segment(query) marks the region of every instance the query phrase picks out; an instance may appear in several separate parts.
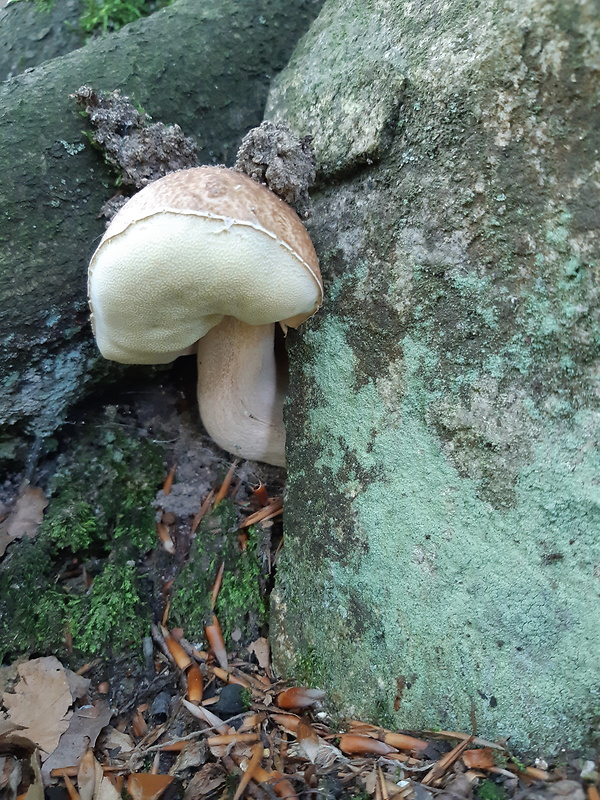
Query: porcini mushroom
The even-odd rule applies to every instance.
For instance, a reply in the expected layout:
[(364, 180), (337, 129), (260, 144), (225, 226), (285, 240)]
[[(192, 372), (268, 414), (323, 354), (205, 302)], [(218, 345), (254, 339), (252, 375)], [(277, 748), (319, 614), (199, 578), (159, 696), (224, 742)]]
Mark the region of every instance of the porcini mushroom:
[(296, 213), (273, 193), (244, 174), (223, 167), (200, 167), (174, 172), (150, 184), (132, 197), (113, 219), (90, 262), (88, 286), (93, 329), (99, 349), (105, 358), (123, 363), (152, 364), (167, 363), (196, 349), (198, 361), (198, 398), (202, 423), (215, 442), (235, 455), (281, 466), (285, 465), (285, 432), (283, 424), (283, 399), (286, 387), (276, 363), (274, 344), (275, 323), (295, 328), (315, 313), (322, 301), (322, 286), (317, 257), (309, 236)]

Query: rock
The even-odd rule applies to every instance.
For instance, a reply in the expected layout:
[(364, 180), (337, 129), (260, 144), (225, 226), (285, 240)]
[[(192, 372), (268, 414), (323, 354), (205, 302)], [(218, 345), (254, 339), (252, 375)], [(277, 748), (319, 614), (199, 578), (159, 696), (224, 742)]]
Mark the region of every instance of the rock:
[(50, 6), (40, 7), (39, 3), (22, 1), (13, 3), (0, 10), (0, 81), (13, 77), (44, 62), (65, 54), (84, 45), (85, 37), (78, 24), (84, 9), (83, 0), (61, 0)]
[(515, 793), (514, 800), (585, 800), (585, 792), (582, 785), (572, 780), (561, 780), (554, 783), (550, 783), (543, 787), (534, 787)]
[(273, 600), (274, 659), (279, 671), (305, 678), (308, 663), (313, 684), (325, 688), (342, 713), (400, 728), (471, 730), (471, 703), (481, 737), (510, 736), (511, 747), (537, 755), (590, 744), (600, 700), (596, 655), (600, 648), (600, 505), (597, 442), (598, 284), (600, 205), (596, 175), (600, 145), (598, 97), (600, 22), (596, 0), (566, 6), (558, 0), (453, 0), (421, 4), (330, 0), (272, 87), (265, 117), (314, 138), (319, 186), (309, 227), (321, 260), (326, 298), (322, 311), (288, 339), (292, 378), (287, 414), (289, 480), (286, 498), (285, 547)]

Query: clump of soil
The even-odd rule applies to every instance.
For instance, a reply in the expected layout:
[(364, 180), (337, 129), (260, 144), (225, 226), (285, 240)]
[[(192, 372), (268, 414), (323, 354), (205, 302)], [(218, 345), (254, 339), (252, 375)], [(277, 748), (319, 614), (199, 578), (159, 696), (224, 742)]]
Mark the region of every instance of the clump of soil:
[(312, 209), (308, 188), (314, 184), (316, 173), (316, 161), (311, 145), (312, 137), (308, 136), (300, 138), (285, 124), (264, 121), (261, 125), (251, 130), (243, 139), (236, 158), (235, 169), (248, 175), (258, 182), (266, 185), (272, 191), (293, 207), (301, 218), (306, 219), (311, 215)]

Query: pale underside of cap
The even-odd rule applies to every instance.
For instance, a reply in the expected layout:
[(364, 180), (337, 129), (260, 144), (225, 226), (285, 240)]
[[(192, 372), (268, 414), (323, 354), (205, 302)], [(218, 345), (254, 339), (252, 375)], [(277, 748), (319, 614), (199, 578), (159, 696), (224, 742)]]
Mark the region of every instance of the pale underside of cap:
[(89, 288), (92, 322), (99, 349), (106, 358), (124, 363), (167, 363), (186, 351), (226, 316), (232, 316), (254, 326), (280, 321), (294, 327), (314, 313), (323, 299), (317, 258), (306, 231), (292, 210), (270, 192), (244, 176), (220, 168), (200, 168), (174, 173), (150, 185), (132, 198), (114, 219), (90, 263)]
[(225, 316), (232, 316), (251, 325), (293, 320), (299, 315), (305, 318), (315, 311), (318, 300), (314, 278), (297, 257), (277, 240), (252, 227), (195, 215), (161, 213), (140, 221), (104, 244), (94, 261), (90, 282), (90, 302), (93, 312), (93, 327), (99, 349), (106, 358), (123, 363), (168, 363), (200, 339)]

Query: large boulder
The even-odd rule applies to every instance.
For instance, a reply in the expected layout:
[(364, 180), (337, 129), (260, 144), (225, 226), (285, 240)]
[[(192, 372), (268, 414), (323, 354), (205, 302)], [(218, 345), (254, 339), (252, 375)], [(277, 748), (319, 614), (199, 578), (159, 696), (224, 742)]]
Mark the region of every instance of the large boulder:
[(456, 0), (415, 3), (330, 0), (273, 86), (265, 115), (313, 137), (321, 174), (311, 231), (321, 259), (327, 298), (321, 313), (288, 338), (292, 373), (287, 413), (289, 481), (285, 519), (286, 539), (274, 597), (275, 655), (279, 669), (325, 686), (342, 712), (406, 728), (471, 729), (472, 708), (480, 736), (507, 736), (522, 753), (591, 746), (600, 714), (600, 477), (598, 467), (598, 276), (600, 253), (600, 6), (596, 0), (565, 4), (559, 0)]
[(172, 6), (72, 52), (18, 75), (0, 85), (0, 331), (3, 346), (0, 356), (0, 433), (24, 432), (41, 439), (59, 425), (70, 405), (84, 394), (99, 365), (89, 329), (86, 293), (86, 264), (104, 225), (97, 215), (102, 204), (116, 192), (115, 177), (86, 139), (86, 122), (69, 94), (85, 83), (103, 91), (122, 90), (157, 120), (177, 124), (198, 140), (201, 163), (232, 163), (242, 135), (260, 122), (271, 77), (284, 66), (295, 43), (317, 13), (322, 0), (302, 0), (291, 9), (285, 0), (256, 0), (251, 5), (230, 0), (178, 0)]
[(85, 36), (78, 23), (84, 7), (83, 0), (61, 0), (49, 6), (42, 6), (38, 3), (22, 1), (3, 7), (4, 3), (0, 1), (0, 80), (5, 80), (46, 61), (62, 55), (82, 46), (85, 41)]

